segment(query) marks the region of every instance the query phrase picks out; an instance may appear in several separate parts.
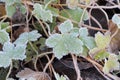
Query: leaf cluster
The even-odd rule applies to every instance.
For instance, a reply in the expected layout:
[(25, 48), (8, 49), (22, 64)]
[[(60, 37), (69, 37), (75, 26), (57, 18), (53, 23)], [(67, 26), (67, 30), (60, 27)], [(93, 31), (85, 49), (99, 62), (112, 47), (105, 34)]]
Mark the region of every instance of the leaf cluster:
[[(89, 19), (89, 14), (86, 9), (77, 6), (81, 3), (86, 5), (90, 4), (90, 0), (83, 0), (83, 2), (80, 0), (66, 0), (65, 5), (66, 8), (62, 7), (62, 10), (61, 8), (62, 4), (61, 4), (59, 9), (59, 2), (60, 4), (59, 0), (40, 0), (41, 2), (40, 3), (36, 1), (32, 0), (26, 1), (28, 0), (2, 0), (5, 4), (6, 18), (13, 19), (13, 17), (19, 10), (21, 14), (26, 16), (26, 23), (24, 24), (28, 24), (29, 29), (36, 29), (31, 31), (22, 33), (19, 36), (15, 41), (12, 41), (12, 39), (10, 36), (10, 31), (12, 34), (11, 26), (13, 27), (14, 23), (12, 26), (10, 21), (6, 22), (4, 19), (0, 21), (0, 43), (2, 47), (0, 51), (0, 67), (4, 67), (5, 68), (11, 65), (14, 59), (15, 60), (23, 60), (29, 58), (32, 60), (29, 55), (30, 55), (29, 52), (33, 53), (29, 50), (27, 50), (32, 48), (33, 52), (37, 53), (36, 55), (38, 59), (39, 52), (38, 54), (38, 50), (42, 49), (46, 49), (45, 47), (52, 49), (52, 51), (56, 58), (61, 59), (65, 56), (69, 54), (74, 54), (75, 56), (82, 57), (85, 59), (89, 58), (97, 63), (101, 62), (102, 63), (102, 70), (105, 74), (109, 74), (109, 72), (113, 72), (115, 70), (119, 70), (119, 65), (120, 65), (118, 61), (120, 56), (113, 53), (108, 50), (110, 46), (111, 41), (115, 39), (114, 34), (107, 33), (102, 33), (98, 31), (95, 35), (95, 37), (89, 36), (88, 27), (84, 27), (80, 26), (84, 23), (84, 21)], [(112, 22), (116, 24), (117, 25), (117, 29), (116, 34), (119, 34), (120, 23), (120, 19), (119, 14), (115, 14), (112, 18)], [(68, 79), (67, 76), (60, 76), (59, 74), (55, 73), (54, 74), (56, 79), (59, 80), (64, 80)], [(41, 36), (42, 40), (38, 40)], [(30, 27), (29, 26), (32, 25), (32, 28)], [(32, 44), (31, 42), (36, 42)], [(27, 18), (30, 16), (30, 19)], [(38, 49), (38, 45), (40, 45), (39, 47)], [(43, 31), (44, 33), (41, 32)], [(13, 78), (8, 78), (11, 79)]]

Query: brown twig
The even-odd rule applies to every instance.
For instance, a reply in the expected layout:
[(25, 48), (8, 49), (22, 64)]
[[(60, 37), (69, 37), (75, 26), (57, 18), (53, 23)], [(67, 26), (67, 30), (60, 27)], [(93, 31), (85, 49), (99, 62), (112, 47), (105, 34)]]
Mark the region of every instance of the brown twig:
[(43, 30), (47, 37), (49, 37), (49, 36), (45, 28), (45, 27), (42, 22), (38, 19), (37, 19), (41, 26)]
[(28, 19), (29, 13), (29, 8), (28, 8), (26, 0), (25, 1), (24, 5), (25, 5), (27, 13), (26, 11), (26, 26), (28, 33), (29, 31), (29, 17)]
[(90, 26), (85, 24), (81, 24), (81, 26), (88, 27), (86, 28), (91, 29), (104, 32), (108, 31), (109, 30), (97, 28), (93, 26)]
[[(98, 30), (96, 31), (101, 31), (105, 32), (109, 30), (97, 28), (93, 26), (91, 26), (81, 23), (79, 24), (79, 22), (72, 20), (71, 20), (73, 23), (78, 24), (80, 25), (78, 26), (83, 26), (88, 28), (89, 29)], [(63, 19), (65, 20), (69, 19), (65, 17), (59, 15), (58, 17)]]
[[(120, 8), (120, 6), (119, 5), (115, 5), (113, 6), (87, 6), (88, 8), (99, 9), (97, 8), (107, 9)], [(67, 4), (50, 4), (54, 6), (59, 6), (59, 5), (63, 6), (67, 6)], [(78, 4), (78, 7), (85, 8), (86, 8), (86, 5)]]
[(6, 80), (8, 79), (12, 70), (13, 66), (13, 65), (12, 61), (11, 61), (9, 70), (6, 77)]
[(46, 71), (48, 67), (52, 62), (54, 60), (55, 56), (53, 55), (51, 60), (49, 60), (49, 61), (44, 68), (43, 72), (47, 72)]
[(78, 57), (74, 56), (74, 54), (71, 54), (73, 61), (75, 69), (77, 76), (77, 80), (82, 80), (82, 79), (79, 68), (77, 62), (77, 58)]
[(106, 74), (101, 70), (103, 70), (103, 66), (100, 65), (100, 64), (93, 60), (89, 57), (84, 57), (86, 60), (93, 64), (93, 65), (100, 73), (102, 75), (108, 80), (112, 80), (110, 79), (116, 80), (120, 80), (120, 78), (111, 74), (110, 73)]

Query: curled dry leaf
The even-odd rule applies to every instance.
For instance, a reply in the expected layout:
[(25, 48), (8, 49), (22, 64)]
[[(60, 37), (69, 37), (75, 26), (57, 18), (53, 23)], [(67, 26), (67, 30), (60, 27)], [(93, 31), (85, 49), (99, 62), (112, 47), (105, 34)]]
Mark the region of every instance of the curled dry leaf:
[(51, 80), (48, 74), (44, 72), (36, 72), (28, 68), (26, 68), (20, 72), (18, 72), (16, 76), (21, 79), (30, 80)]
[(111, 40), (109, 46), (109, 51), (113, 53), (118, 53), (118, 52), (120, 48), (120, 29), (118, 29), (117, 25), (111, 21), (109, 23), (109, 30), (111, 33)]

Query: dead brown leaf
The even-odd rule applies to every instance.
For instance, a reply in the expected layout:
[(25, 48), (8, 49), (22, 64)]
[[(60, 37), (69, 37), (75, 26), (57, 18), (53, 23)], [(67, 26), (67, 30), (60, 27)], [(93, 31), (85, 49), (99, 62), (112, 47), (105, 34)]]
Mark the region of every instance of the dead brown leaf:
[(109, 46), (109, 51), (113, 53), (118, 53), (118, 52), (120, 48), (120, 28), (119, 30), (116, 24), (114, 24), (111, 20), (109, 23), (109, 30), (111, 33), (111, 40)]
[(6, 15), (5, 7), (4, 3), (0, 3), (0, 17), (1, 17), (5, 15)]
[(51, 80), (48, 74), (44, 72), (36, 72), (28, 68), (26, 68), (20, 72), (18, 72), (16, 76), (21, 79), (32, 80), (32, 79), (37, 80)]

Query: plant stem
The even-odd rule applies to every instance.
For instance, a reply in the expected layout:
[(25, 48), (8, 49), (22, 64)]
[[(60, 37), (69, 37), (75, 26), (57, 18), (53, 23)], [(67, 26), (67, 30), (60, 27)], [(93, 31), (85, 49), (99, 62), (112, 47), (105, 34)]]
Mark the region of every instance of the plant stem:
[(38, 55), (38, 51), (36, 50), (31, 42), (29, 42), (30, 45), (36, 54)]
[(9, 70), (6, 77), (6, 80), (8, 79), (10, 74), (13, 67), (13, 66), (12, 62), (11, 62)]
[(73, 61), (75, 69), (77, 76), (77, 80), (83, 80), (81, 76), (79, 68), (77, 62), (77, 58), (78, 57), (74, 56), (74, 54), (71, 54)]

